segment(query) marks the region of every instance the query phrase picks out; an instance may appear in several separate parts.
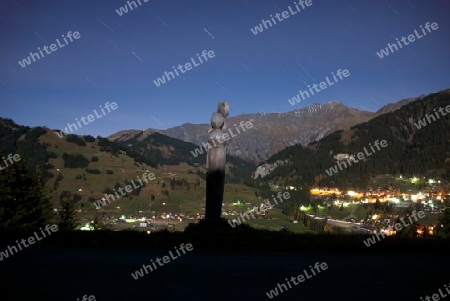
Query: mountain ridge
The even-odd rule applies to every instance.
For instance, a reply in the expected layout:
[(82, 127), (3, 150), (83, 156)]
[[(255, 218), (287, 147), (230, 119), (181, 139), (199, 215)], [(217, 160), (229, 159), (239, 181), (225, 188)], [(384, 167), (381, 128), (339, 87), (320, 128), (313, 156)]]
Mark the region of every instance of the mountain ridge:
[[(269, 113), (243, 114), (226, 119), (229, 127), (242, 121), (246, 122), (252, 119), (258, 134), (253, 136), (248, 132), (233, 139), (227, 148), (227, 153), (255, 163), (261, 162), (288, 146), (298, 144), (306, 145), (310, 142), (322, 138), (336, 130), (349, 128), (353, 125), (366, 121), (374, 117), (376, 113), (345, 106), (342, 102), (335, 100), (323, 103), (313, 103), (303, 108), (281, 113)], [(186, 123), (164, 130), (147, 129), (142, 132), (158, 132), (174, 138), (200, 145), (207, 140), (208, 124), (199, 124)], [(107, 137), (113, 141), (123, 142), (137, 135), (139, 130), (122, 130)], [(143, 140), (147, 135), (141, 135)]]

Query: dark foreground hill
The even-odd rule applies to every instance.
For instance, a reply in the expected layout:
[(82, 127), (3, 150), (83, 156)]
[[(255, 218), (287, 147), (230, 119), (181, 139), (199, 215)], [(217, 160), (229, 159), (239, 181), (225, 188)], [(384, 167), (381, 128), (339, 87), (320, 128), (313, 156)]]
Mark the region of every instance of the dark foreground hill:
[[(244, 228), (233, 232), (209, 235), (196, 232), (174, 233), (163, 233), (148, 235), (131, 232), (110, 232), (74, 233), (70, 235), (55, 232), (54, 237), (46, 238), (43, 245), (34, 245), (0, 262), (0, 276), (2, 280), (2, 300), (81, 300), (83, 295), (92, 296), (99, 300), (268, 300), (266, 293), (285, 283), (287, 278), (298, 277), (316, 263), (326, 263), (328, 268), (315, 276), (280, 292), (276, 300), (413, 300), (435, 293), (447, 283), (450, 264), (445, 254), (450, 242), (434, 240), (401, 240), (387, 239), (369, 248), (363, 246), (362, 237), (350, 236), (293, 235), (288, 233), (256, 231)], [(192, 243), (193, 250), (136, 279), (130, 275), (158, 258), (163, 258), (182, 243)], [(1, 242), (10, 242), (3, 237)]]

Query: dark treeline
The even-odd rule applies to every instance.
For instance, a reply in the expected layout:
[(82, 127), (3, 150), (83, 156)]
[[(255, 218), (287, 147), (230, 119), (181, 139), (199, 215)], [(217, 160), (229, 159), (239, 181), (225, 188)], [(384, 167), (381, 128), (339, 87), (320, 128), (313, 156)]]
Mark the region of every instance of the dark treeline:
[(52, 165), (48, 163), (49, 158), (56, 158), (57, 156), (52, 152), (47, 151), (48, 145), (39, 142), (38, 139), (47, 132), (44, 128), (40, 127), (33, 128), (17, 125), (10, 119), (6, 119), (0, 118), (0, 155), (2, 156), (10, 154), (19, 154), (21, 158), (25, 163), (27, 168), (32, 172), (41, 172), (41, 176), (45, 179), (52, 178), (53, 174), (48, 170), (52, 168)]
[(90, 162), (89, 159), (84, 156), (79, 154), (73, 155), (66, 153), (64, 153), (62, 157), (64, 161), (64, 167), (69, 168), (84, 168), (88, 166)]

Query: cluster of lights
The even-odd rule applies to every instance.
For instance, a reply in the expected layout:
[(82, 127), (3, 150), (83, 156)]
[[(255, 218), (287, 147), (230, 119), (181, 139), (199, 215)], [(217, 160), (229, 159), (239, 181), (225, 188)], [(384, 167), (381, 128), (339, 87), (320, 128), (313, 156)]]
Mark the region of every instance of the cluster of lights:
[(80, 230), (85, 231), (90, 231), (94, 230), (94, 228), (90, 223), (86, 223), (85, 226), (81, 227)]
[(306, 212), (310, 210), (311, 210), (311, 206), (306, 207), (302, 205), (300, 208), (301, 211)]

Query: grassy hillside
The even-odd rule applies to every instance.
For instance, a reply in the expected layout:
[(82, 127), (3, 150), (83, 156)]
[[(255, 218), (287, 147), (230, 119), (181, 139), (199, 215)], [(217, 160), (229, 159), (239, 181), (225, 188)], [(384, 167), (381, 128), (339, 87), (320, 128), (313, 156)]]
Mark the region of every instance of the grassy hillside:
[[(137, 195), (131, 192), (104, 207), (102, 211), (126, 215), (140, 211), (172, 212), (177, 211), (184, 211), (203, 212), (205, 189), (205, 182), (200, 174), (206, 172), (203, 166), (195, 167), (182, 163), (175, 165), (165, 165), (159, 164), (157, 169), (144, 163), (140, 163), (126, 155), (126, 151), (121, 151), (116, 155), (99, 150), (98, 141), (87, 143), (84, 147), (66, 141), (49, 132), (40, 137), (40, 142), (48, 144), (50, 150), (59, 157), (48, 160), (54, 167), (53, 173), (62, 175), (63, 179), (52, 193), (55, 201), (62, 191), (70, 191), (81, 196), (80, 208), (84, 212), (93, 212), (92, 202), (103, 197), (106, 188), (113, 189), (115, 185), (124, 188), (126, 181), (136, 180), (134, 184), (138, 185), (137, 176), (141, 177), (147, 170), (155, 174), (155, 180), (151, 181), (142, 188)], [(65, 168), (62, 157), (65, 152), (74, 155), (79, 154), (91, 160), (95, 157), (99, 158), (97, 162), (90, 162), (87, 168), (100, 170), (100, 174), (93, 174), (87, 173), (85, 168)], [(230, 202), (237, 199), (256, 200), (254, 190), (240, 184), (231, 184), (226, 186), (224, 199)], [(173, 190), (170, 185), (171, 179), (185, 179), (184, 186), (174, 185)], [(48, 186), (52, 187), (57, 177), (48, 180)], [(154, 201), (151, 200), (151, 195), (154, 195)], [(168, 195), (164, 195), (164, 191), (168, 191)]]

